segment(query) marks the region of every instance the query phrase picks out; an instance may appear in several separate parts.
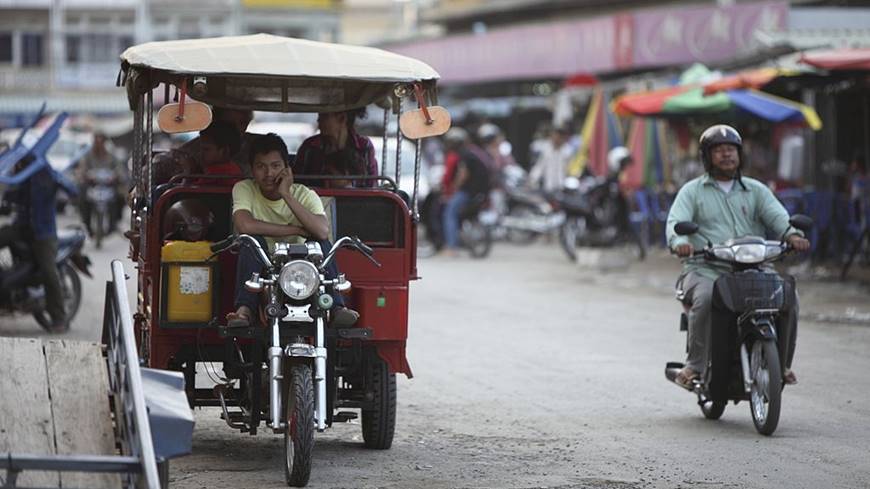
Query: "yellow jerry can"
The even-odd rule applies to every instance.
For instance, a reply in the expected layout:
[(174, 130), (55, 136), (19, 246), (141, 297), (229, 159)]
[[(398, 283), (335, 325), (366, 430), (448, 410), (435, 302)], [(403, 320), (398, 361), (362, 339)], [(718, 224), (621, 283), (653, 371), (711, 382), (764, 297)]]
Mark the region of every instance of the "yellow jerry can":
[(206, 261), (212, 254), (209, 247), (211, 243), (207, 241), (188, 242), (184, 241), (169, 241), (161, 248), (161, 259), (163, 270), (162, 296), (165, 301), (163, 309), (165, 314), (164, 321), (175, 323), (208, 322), (213, 318), (213, 299), (214, 269), (211, 263)]

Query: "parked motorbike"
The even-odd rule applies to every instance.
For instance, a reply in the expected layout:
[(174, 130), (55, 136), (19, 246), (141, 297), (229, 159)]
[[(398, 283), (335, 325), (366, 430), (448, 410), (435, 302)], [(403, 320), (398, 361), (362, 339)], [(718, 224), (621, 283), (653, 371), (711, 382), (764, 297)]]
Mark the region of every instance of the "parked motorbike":
[(88, 225), (97, 249), (101, 248), (103, 239), (112, 232), (117, 220), (115, 207), (117, 203), (116, 192), (117, 179), (115, 173), (109, 168), (95, 168), (88, 170), (86, 177), (88, 186), (85, 197), (90, 208), (89, 220)]
[[(479, 195), (470, 201), (460, 216), (460, 241), (462, 246), (467, 249), (473, 258), (485, 258), (491, 250), (494, 230), (498, 221), (498, 214), (492, 207), (490, 197), (483, 195)], [(418, 255), (423, 256), (430, 256), (438, 252), (444, 247), (443, 222), (444, 205), (440, 202), (441, 197), (440, 192), (432, 191), (428, 195), (421, 207), (421, 217), (423, 224), (417, 228), (423, 234), (418, 237)]]
[(577, 261), (577, 247), (587, 246), (598, 247), (608, 247), (621, 243), (637, 244), (636, 253), (640, 260), (646, 259), (646, 243), (639, 234), (633, 231), (628, 220), (628, 203), (619, 188), (618, 176), (606, 178), (588, 176), (581, 179), (576, 177), (566, 177), (562, 191), (553, 196), (553, 200), (566, 216), (559, 229), (559, 243), (570, 260)]
[[(277, 243), (274, 253), (267, 254), (255, 238), (244, 234), (212, 245), (211, 249), (215, 254), (239, 245), (251, 246), (264, 265), (265, 275), (254, 274), (243, 285), (250, 291), (260, 293), (263, 299), (259, 315), (268, 329), (261, 334), (265, 351), (266, 371), (260, 365), (261, 352), (253, 352), (253, 359), (236, 358), (237, 362), (224, 362), (224, 371), (242, 372), (240, 412), (228, 412), (229, 399), (234, 391), (232, 382), (218, 385), (215, 390), (220, 400), (224, 418), (230, 426), (248, 431), (253, 420), (260, 420), (260, 405), (264, 411), (263, 416), (275, 433), (283, 433), (285, 469), (288, 485), (303, 486), (307, 483), (311, 469), (314, 430), (323, 431), (336, 417), (330, 409), (338, 403), (336, 396), (347, 390), (346, 386), (339, 386), (334, 373), (328, 371), (327, 356), (336, 354), (328, 348), (325, 326), (335, 304), (330, 292), (348, 290), (352, 284), (341, 275), (334, 279), (325, 279), (325, 271), (341, 247), (348, 247), (358, 251), (379, 267), (372, 250), (358, 238), (344, 237), (338, 240), (325, 256), (318, 242), (299, 244)], [(362, 417), (363, 433), (367, 445), (377, 446), (377, 437), (392, 439), (394, 425), (386, 426), (387, 413), (374, 413), (363, 408)], [(221, 327), (221, 335), (230, 338), (251, 338), (259, 328), (241, 328)], [(393, 395), (395, 391), (395, 374), (385, 374), (386, 382), (391, 383)]]
[(517, 165), (510, 165), (503, 170), (504, 203), (499, 207), (503, 207), (499, 221), (499, 228), (509, 242), (520, 244), (529, 244), (533, 242), (540, 236), (545, 235), (561, 227), (565, 221), (566, 214), (542, 192), (531, 188), (527, 183), (527, 173)]
[[(729, 314), (729, 327), (711, 327), (709, 362), (703, 377), (695, 380), (689, 390), (697, 395), (698, 403), (705, 417), (714, 420), (721, 417), (728, 401), (749, 401), (751, 413), (756, 430), (763, 435), (771, 435), (778, 425), (788, 340), (778, 329), (778, 324), (785, 312), (792, 308), (795, 298), (793, 285), (767, 265), (784, 258), (791, 249), (783, 240), (775, 241), (750, 236), (715, 245), (708, 242), (707, 248), (694, 252), (693, 257), (729, 266), (731, 271), (720, 276), (714, 287), (714, 298)], [(792, 227), (806, 231), (812, 227), (812, 220), (807, 216), (795, 215), (789, 220)], [(698, 225), (691, 222), (680, 222), (675, 225), (675, 232), (680, 235), (690, 235), (698, 232)], [(674, 382), (679, 371), (685, 365), (677, 362), (668, 362), (664, 373), (667, 379)], [(681, 317), (680, 330), (688, 330), (688, 305)], [(678, 285), (677, 300), (683, 303), (684, 293)]]
[[(26, 243), (16, 242), (9, 247), (8, 254), (4, 249), (3, 258), (0, 262), (0, 311), (6, 314), (24, 313), (31, 314), (40, 326), (48, 331), (51, 325), (51, 319), (46, 310), (45, 292), (37, 265), (34, 263), (32, 253)], [(58, 249), (56, 262), (60, 279), (64, 305), (68, 321), (72, 321), (80, 306), (82, 295), (80, 272), (91, 278), (89, 258), (81, 252), (85, 241), (85, 234), (83, 230), (75, 228), (58, 230)]]

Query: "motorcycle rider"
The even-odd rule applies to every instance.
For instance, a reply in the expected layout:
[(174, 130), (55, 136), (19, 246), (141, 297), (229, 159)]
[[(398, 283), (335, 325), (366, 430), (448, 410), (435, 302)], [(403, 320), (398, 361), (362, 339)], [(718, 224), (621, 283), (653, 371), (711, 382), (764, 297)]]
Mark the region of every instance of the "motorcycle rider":
[(91, 227), (91, 216), (93, 205), (87, 197), (87, 190), (91, 183), (89, 179), (89, 171), (99, 169), (107, 169), (113, 171), (116, 191), (114, 204), (110, 206), (111, 212), (111, 226), (113, 230), (120, 220), (125, 201), (127, 174), (127, 168), (107, 147), (107, 136), (101, 132), (95, 132), (93, 138), (93, 145), (90, 151), (78, 162), (75, 174), (80, 189), (82, 189), (79, 207), (81, 217), (89, 235), (93, 235)]
[[(699, 153), (707, 173), (686, 183), (679, 191), (668, 215), (666, 230), (669, 247), (680, 257), (689, 258), (696, 249), (702, 249), (707, 242), (717, 243), (748, 235), (765, 236), (765, 230), (778, 237), (782, 236), (796, 251), (807, 251), (811, 245), (800, 231), (789, 226), (789, 214), (766, 186), (757, 180), (743, 176), (741, 172), (743, 161), (741, 136), (734, 128), (722, 123), (710, 127), (702, 133), (699, 142)], [(688, 354), (685, 366), (677, 375), (676, 382), (686, 387), (691, 386), (692, 380), (703, 374), (707, 364), (713, 309), (714, 282), (726, 269), (704, 261), (686, 260), (679, 282), (685, 294), (684, 302), (688, 307)], [(785, 383), (792, 384), (798, 382), (791, 367), (796, 337), (798, 304), (795, 299), (793, 308), (783, 315), (779, 325), (781, 342), (786, 360), (783, 375)], [(674, 230), (675, 223), (688, 220), (699, 225), (699, 231), (691, 236), (679, 236)]]
[(462, 133), (454, 132), (452, 137), (464, 140), (461, 143), (457, 142), (458, 158), (452, 180), (453, 193), (447, 201), (443, 212), (443, 228), (445, 243), (444, 255), (456, 255), (460, 246), (460, 238), (459, 233), (462, 214), (465, 209), (474, 198), (488, 193), (491, 186), (491, 180), (490, 171), (486, 163), (486, 154), (482, 149), (470, 142), (464, 130)]
[[(6, 192), (3, 199), (15, 204), (16, 214), (12, 224), (0, 227), (0, 249), (18, 241), (28, 242), (32, 257), (41, 275), (45, 291), (46, 309), (51, 320), (49, 331), (53, 333), (62, 333), (68, 330), (69, 326), (66, 315), (60, 280), (56, 264), (58, 245), (56, 219), (56, 194), (59, 187), (74, 197), (76, 192), (75, 188), (59, 174), (47, 165), (39, 170), (15, 188)], [(34, 156), (28, 155), (15, 165), (16, 174), (34, 163)]]

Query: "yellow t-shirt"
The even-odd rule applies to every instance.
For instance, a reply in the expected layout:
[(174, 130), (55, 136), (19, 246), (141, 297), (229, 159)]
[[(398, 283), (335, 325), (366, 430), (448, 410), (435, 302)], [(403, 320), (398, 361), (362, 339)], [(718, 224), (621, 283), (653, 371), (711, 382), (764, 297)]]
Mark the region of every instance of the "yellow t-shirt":
[[(252, 179), (246, 179), (235, 184), (232, 191), (233, 203), (233, 213), (240, 210), (248, 210), (255, 219), (274, 224), (287, 224), (302, 227), (302, 223), (295, 215), (283, 199), (271, 200), (265, 197)], [(291, 195), (306, 209), (316, 215), (325, 215), (324, 207), (320, 198), (315, 192), (302, 184), (294, 183), (291, 187)], [(282, 237), (265, 237), (270, 250), (274, 250), (275, 242), (302, 243), (306, 240), (300, 236), (293, 235)]]

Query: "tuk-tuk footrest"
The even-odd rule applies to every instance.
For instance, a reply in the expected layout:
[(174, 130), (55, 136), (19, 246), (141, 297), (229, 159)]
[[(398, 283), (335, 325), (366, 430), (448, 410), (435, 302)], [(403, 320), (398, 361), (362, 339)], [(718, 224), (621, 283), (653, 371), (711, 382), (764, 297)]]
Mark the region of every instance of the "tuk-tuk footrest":
[(230, 338), (234, 337), (239, 338), (261, 338), (263, 333), (262, 328), (255, 326), (233, 327), (222, 325), (218, 325), (218, 333), (221, 338)]
[(336, 413), (333, 417), (333, 422), (337, 423), (340, 422), (347, 422), (358, 418), (358, 414), (356, 412), (348, 411), (343, 411)]
[(352, 327), (350, 328), (332, 328), (331, 330), (338, 338), (345, 339), (370, 339), (373, 335), (373, 330), (370, 328)]

